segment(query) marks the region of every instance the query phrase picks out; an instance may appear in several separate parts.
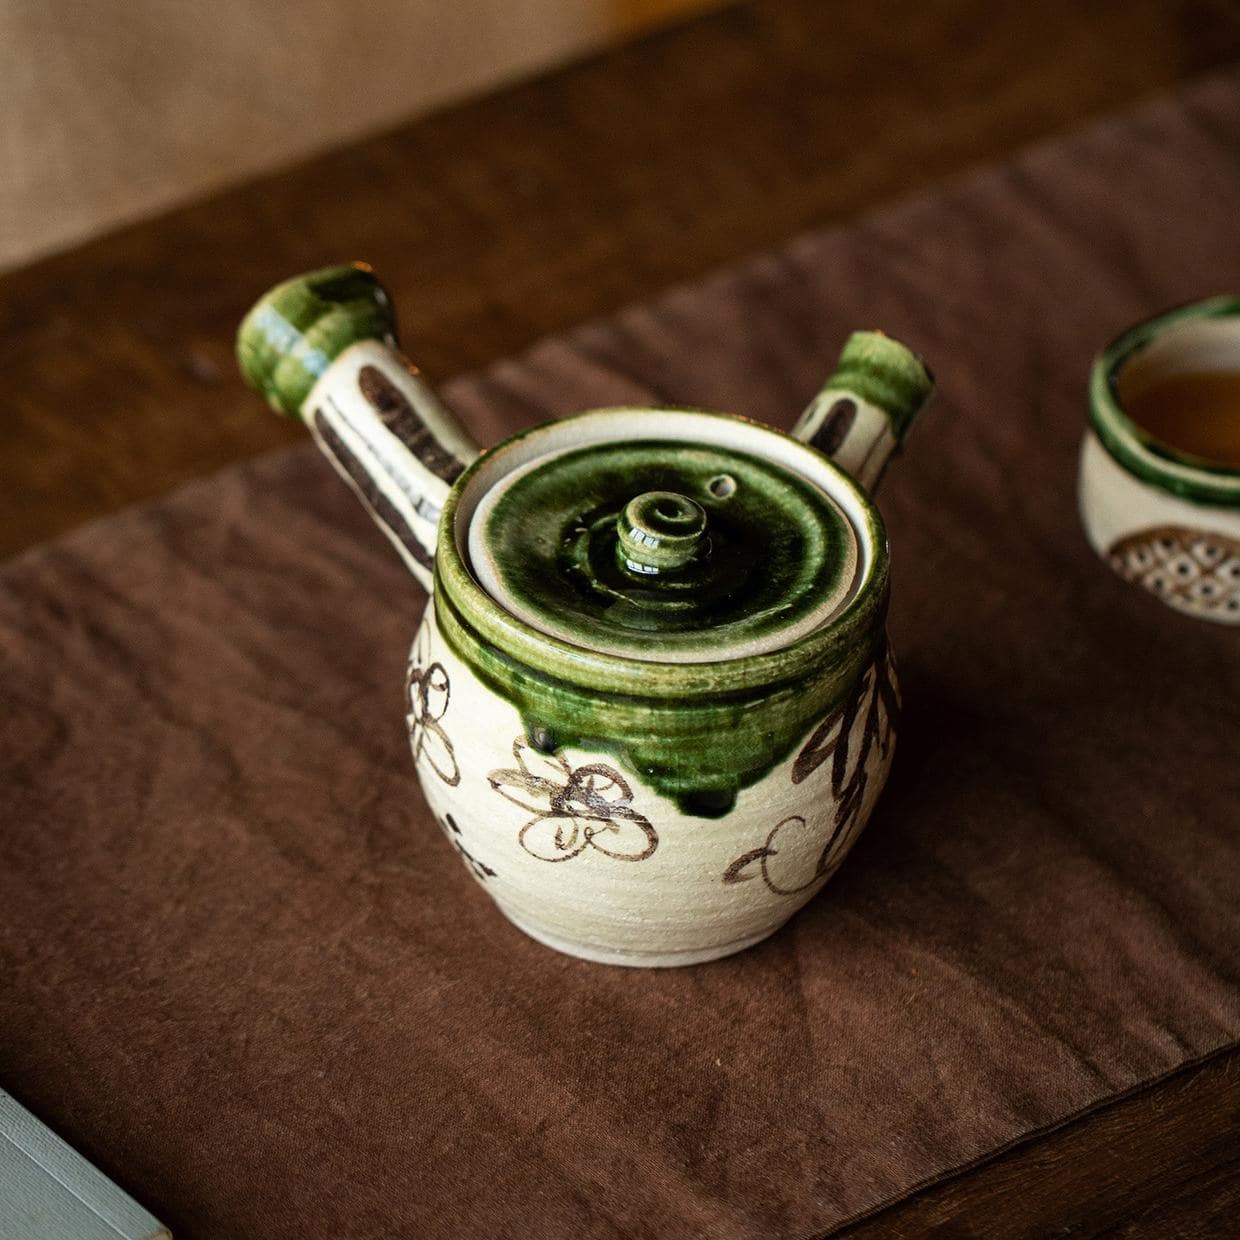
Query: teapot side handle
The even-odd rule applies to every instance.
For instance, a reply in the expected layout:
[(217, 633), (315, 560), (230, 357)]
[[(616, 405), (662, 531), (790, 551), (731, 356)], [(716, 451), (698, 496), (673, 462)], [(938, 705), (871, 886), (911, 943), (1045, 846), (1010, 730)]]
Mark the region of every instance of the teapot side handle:
[(908, 347), (878, 331), (853, 332), (843, 348), (836, 370), (794, 425), (792, 436), (822, 451), (869, 492), (875, 491), (885, 468), (934, 391), (934, 380), (924, 362)]
[(316, 443), (394, 545), (415, 577), (429, 592), (433, 587), (433, 565), (440, 514), (454, 481), (480, 452), (451, 412), (395, 347), (395, 324), (388, 293), (363, 264), (330, 267), (285, 281), (260, 298), (242, 323), (237, 340), (238, 363), (247, 382), (266, 397), (273, 410), (302, 419)]
[(423, 378), (394, 349), (378, 341), (362, 341), (346, 349), (321, 376), (302, 405), (301, 416), (319, 448), (403, 558), (415, 578), (430, 593), (433, 589), (433, 570), (440, 515), (453, 484), (479, 451)]

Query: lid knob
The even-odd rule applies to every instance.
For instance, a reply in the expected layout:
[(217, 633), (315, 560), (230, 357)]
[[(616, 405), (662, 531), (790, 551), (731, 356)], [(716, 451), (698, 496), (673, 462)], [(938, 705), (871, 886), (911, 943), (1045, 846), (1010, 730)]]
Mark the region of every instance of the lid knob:
[(672, 491), (651, 491), (639, 495), (628, 502), (617, 519), (618, 539), (617, 555), (621, 568), (633, 574), (649, 577), (677, 572), (708, 553), (710, 541), (707, 532), (707, 516), (703, 508), (692, 499)]

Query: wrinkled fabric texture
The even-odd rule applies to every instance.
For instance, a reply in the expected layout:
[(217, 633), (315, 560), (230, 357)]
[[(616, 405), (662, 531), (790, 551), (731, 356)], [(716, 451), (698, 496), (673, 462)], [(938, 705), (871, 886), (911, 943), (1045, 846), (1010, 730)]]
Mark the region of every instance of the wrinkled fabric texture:
[(424, 597), (327, 467), (308, 446), (236, 468), (11, 561), (1, 576), (0, 1082), (170, 1223), (179, 1237), (807, 1237), (1240, 1038), (1240, 633), (1179, 616), (1111, 575), (1087, 548), (1075, 512), (1075, 475), (1090, 354), (1133, 319), (1240, 283), (1240, 78), (1219, 79), (889, 209), (547, 343), (445, 390), (481, 441), (584, 406), (657, 401), (723, 408), (788, 427), (829, 370), (846, 330), (877, 325), (909, 341), (933, 363), (942, 393), (888, 477), (881, 499), (894, 549), (892, 627), (906, 706), (895, 773), (869, 829), (828, 889), (770, 941), (729, 961), (667, 972), (611, 969), (560, 957), (502, 920), (426, 810), (409, 759), (401, 707), (402, 670)]

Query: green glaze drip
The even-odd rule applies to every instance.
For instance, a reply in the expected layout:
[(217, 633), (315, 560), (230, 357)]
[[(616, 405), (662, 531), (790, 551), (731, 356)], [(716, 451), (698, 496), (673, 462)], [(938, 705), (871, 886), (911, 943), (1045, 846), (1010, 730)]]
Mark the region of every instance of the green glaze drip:
[(395, 323), (387, 292), (367, 268), (357, 265), (342, 265), (300, 276), (277, 286), (256, 303), (242, 323), (237, 336), (237, 361), (248, 384), (263, 395), (275, 411), (300, 418), (302, 405), (321, 374), (344, 349), (364, 339), (395, 343)]
[(683, 813), (703, 818), (720, 818), (732, 809), (739, 791), (757, 782), (794, 751), (813, 726), (841, 704), (851, 686), (873, 658), (882, 638), (885, 596), (865, 641), (846, 634), (808, 674), (730, 694), (712, 694), (706, 674), (700, 694), (684, 699), (602, 692), (536, 671), (482, 641), (443, 592), (436, 592), (433, 603), (439, 627), (449, 646), (491, 691), (515, 705), (531, 744), (547, 752), (567, 746), (610, 755), (642, 783), (673, 802)]
[(486, 516), (482, 539), (499, 578), (499, 596), (514, 603), (533, 624), (579, 644), (641, 658), (719, 659), (761, 641), (769, 642), (846, 590), (845, 571), (854, 564), (854, 535), (844, 515), (814, 487), (784, 469), (733, 450), (668, 441), (634, 441), (592, 445), (558, 455), (515, 480)]

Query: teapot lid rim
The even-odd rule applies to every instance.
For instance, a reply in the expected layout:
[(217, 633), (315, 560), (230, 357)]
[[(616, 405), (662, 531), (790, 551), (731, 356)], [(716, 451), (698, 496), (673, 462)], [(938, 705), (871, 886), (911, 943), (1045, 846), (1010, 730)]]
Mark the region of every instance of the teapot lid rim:
[[(452, 627), (473, 633), (479, 643), (538, 673), (599, 690), (657, 698), (738, 692), (821, 673), (839, 659), (851, 661), (851, 654), (882, 621), (887, 595), (889, 557), (882, 519), (867, 493), (846, 473), (816, 449), (754, 419), (707, 410), (660, 406), (619, 406), (587, 411), (520, 432), (480, 456), (458, 480), (445, 505), (440, 526), (435, 574), (436, 601), (451, 602)], [(751, 456), (817, 488), (850, 525), (856, 551), (851, 580), (807, 631), (795, 632), (789, 640), (715, 657), (652, 658), (577, 642), (519, 615), (488, 590), (471, 563), (470, 534), (478, 508), (493, 487), (523, 467), (574, 447), (641, 440), (683, 442), (687, 434), (697, 436), (708, 431), (701, 441)]]

